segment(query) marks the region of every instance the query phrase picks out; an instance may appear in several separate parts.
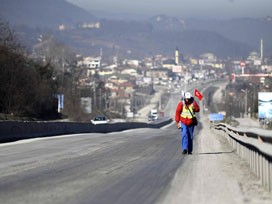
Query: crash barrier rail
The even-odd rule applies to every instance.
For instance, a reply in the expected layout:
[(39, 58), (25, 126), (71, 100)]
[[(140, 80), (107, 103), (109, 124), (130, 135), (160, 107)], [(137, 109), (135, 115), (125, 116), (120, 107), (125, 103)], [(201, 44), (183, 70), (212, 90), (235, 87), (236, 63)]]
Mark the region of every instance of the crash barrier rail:
[(172, 122), (172, 119), (168, 119), (163, 121), (159, 123), (147, 123), (135, 122), (117, 123), (113, 123), (96, 125), (89, 123), (65, 122), (28, 122), (6, 121), (0, 122), (0, 143), (16, 141), (18, 140), (35, 138), (40, 137), (47, 137), (61, 135), (69, 134), (90, 133), (106, 133), (113, 132), (122, 131), (130, 129), (143, 128), (160, 128)]
[(262, 185), (272, 193), (272, 131), (255, 128), (249, 128), (245, 129), (241, 128), (235, 128), (223, 123), (217, 124), (211, 124), (211, 128), (218, 134), (220, 134), (224, 136), (235, 150), (238, 155), (249, 164), (250, 168), (257, 176), (261, 181)]

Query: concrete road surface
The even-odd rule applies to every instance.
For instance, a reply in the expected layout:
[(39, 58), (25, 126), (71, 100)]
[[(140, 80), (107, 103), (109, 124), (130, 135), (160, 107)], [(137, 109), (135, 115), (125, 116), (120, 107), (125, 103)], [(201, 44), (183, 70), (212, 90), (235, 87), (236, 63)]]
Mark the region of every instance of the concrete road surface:
[[(261, 182), (251, 172), (247, 164), (236, 155), (225, 139), (214, 134), (209, 128), (208, 115), (201, 115), (200, 125), (196, 126), (193, 155), (182, 155), (180, 147), (180, 134), (174, 123), (161, 129), (142, 129), (106, 134), (85, 134), (48, 138), (28, 140), (4, 144), (0, 144), (0, 201), (4, 204), (56, 204), (135, 204), (231, 204), (272, 204), (272, 195), (261, 186)], [(172, 108), (177, 106), (172, 100), (169, 109), (169, 114), (173, 112)]]
[(179, 132), (173, 124), (163, 129), (143, 129), (107, 134), (88, 134), (42, 139), (38, 139), (22, 141), (0, 145), (0, 194), (1, 202), (6, 204), (15, 203), (42, 203), (60, 203), (121, 204), (182, 203), (192, 204), (199, 203), (212, 204), (233, 203), (252, 203), (261, 204), (272, 203), (271, 194), (264, 190), (256, 177), (250, 173), (248, 166), (239, 159), (224, 139), (210, 132), (205, 116), (197, 128), (193, 155), (181, 155)]
[(33, 203), (37, 204), (50, 203), (59, 203), (68, 204), (81, 203), (102, 204), (155, 203), (167, 188), (181, 164), (184, 157), (180, 154), (179, 143), (178, 130), (172, 126), (166, 129), (140, 129), (118, 133), (104, 134), (88, 134), (42, 139), (29, 140), (0, 145), (0, 193), (1, 203), (9, 204), (12, 203), (28, 204)]

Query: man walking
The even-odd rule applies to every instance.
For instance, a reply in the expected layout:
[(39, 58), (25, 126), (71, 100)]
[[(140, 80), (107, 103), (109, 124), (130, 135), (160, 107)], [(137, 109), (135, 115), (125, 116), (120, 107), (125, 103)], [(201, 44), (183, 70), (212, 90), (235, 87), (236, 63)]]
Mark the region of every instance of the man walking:
[(184, 100), (181, 100), (178, 104), (176, 109), (175, 120), (177, 124), (178, 128), (180, 128), (181, 134), (181, 146), (183, 151), (181, 152), (184, 154), (192, 154), (193, 148), (193, 140), (194, 126), (192, 118), (195, 117), (195, 112), (199, 112), (200, 110), (199, 106), (198, 105), (192, 96), (190, 92), (186, 92), (184, 96)]

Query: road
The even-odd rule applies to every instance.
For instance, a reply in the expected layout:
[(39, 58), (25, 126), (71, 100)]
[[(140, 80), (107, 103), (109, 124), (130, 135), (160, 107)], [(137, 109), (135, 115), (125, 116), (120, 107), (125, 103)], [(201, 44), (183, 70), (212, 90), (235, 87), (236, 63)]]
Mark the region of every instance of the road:
[(178, 130), (172, 127), (164, 129), (141, 129), (119, 133), (103, 134), (87, 134), (53, 138), (28, 140), (7, 144), (1, 144), (0, 155), (0, 160), (1, 164), (0, 173), (0, 194), (1, 202), (6, 204), (13, 203), (90, 203), (95, 204), (116, 203), (120, 204), (135, 203), (154, 203), (166, 189), (182, 162), (183, 157), (180, 153), (179, 144)]
[(195, 134), (193, 155), (182, 155), (180, 147), (180, 134), (174, 123), (160, 129), (137, 129), (106, 134), (84, 134), (26, 140), (10, 143), (0, 144), (0, 195), (1, 203), (9, 204), (26, 203), (45, 204), (49, 203), (64, 204), (85, 204), (177, 204), (183, 203), (190, 204), (230, 204), (249, 204), (272, 204), (272, 195), (263, 188), (258, 178), (250, 172), (248, 165), (238, 157), (225, 139), (213, 133), (209, 127), (208, 116), (204, 114), (200, 117), (200, 124), (196, 127)]
[(125, 204), (129, 203), (154, 204), (201, 203), (205, 204), (244, 203), (267, 204), (272, 202), (271, 196), (262, 187), (259, 181), (249, 170), (248, 166), (238, 158), (226, 141), (210, 132), (205, 116), (196, 130), (196, 134), (193, 155), (181, 155), (179, 132), (174, 123), (162, 129), (138, 129), (131, 131), (125, 131), (120, 133), (71, 135), (52, 138), (35, 139), (3, 144), (0, 145), (0, 193), (1, 203), (9, 204), (26, 203), (44, 204), (48, 203), (69, 204), (80, 203), (103, 204)]

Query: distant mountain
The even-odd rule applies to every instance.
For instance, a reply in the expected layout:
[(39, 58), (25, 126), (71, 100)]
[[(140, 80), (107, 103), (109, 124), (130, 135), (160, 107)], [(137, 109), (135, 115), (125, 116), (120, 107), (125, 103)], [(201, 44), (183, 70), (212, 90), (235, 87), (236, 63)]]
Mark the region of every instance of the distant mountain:
[(156, 15), (158, 16), (154, 16), (149, 19), (149, 23), (150, 21), (156, 31), (184, 31), (186, 28), (186, 23), (184, 19), (175, 17), (171, 17), (164, 15)]
[(118, 12), (114, 12), (102, 10), (96, 10), (90, 9), (92, 10), (88, 10), (91, 14), (95, 15), (97, 18), (102, 19), (120, 20), (139, 21), (144, 21), (152, 17), (152, 15), (144, 14), (138, 15), (140, 14), (123, 13)]
[(272, 55), (272, 17), (267, 17), (255, 19), (253, 18), (242, 18), (223, 20), (209, 19), (211, 20), (191, 19), (186, 19), (162, 15), (158, 15), (149, 19), (149, 23), (150, 21), (154, 27), (154, 29), (166, 32), (174, 31), (188, 31), (217, 33), (219, 35), (234, 42), (241, 43), (250, 47), (255, 51), (259, 52), (260, 46), (260, 39), (262, 38), (264, 42), (264, 50), (267, 55)]
[(95, 20), (96, 18), (88, 12), (83, 9), (76, 6), (64, 0), (0, 0), (0, 16), (5, 19), (13, 25), (19, 26), (20, 25), (26, 25), (29, 27), (38, 28), (46, 28), (57, 29), (60, 24), (64, 24), (73, 25), (85, 21), (89, 22)]
[[(30, 47), (37, 42), (37, 37), (45, 32), (53, 34), (57, 39), (73, 48), (78, 52), (89, 54), (99, 54), (102, 47), (103, 51), (103, 55), (113, 55), (117, 53), (120, 58), (122, 56), (127, 57), (140, 58), (157, 54), (164, 54), (172, 57), (175, 49), (177, 46), (184, 55), (198, 56), (205, 52), (212, 52), (219, 57), (238, 57), (245, 58), (253, 51), (259, 52), (259, 47), (260, 39), (263, 38), (264, 46), (264, 56), (272, 56), (272, 18), (254, 19), (246, 18), (226, 20), (212, 20), (186, 19), (175, 17), (171, 17), (164, 15), (159, 15), (145, 19), (133, 15), (133, 18), (129, 18), (127, 13), (125, 19), (119, 18), (120, 19), (103, 18), (106, 16), (111, 16), (114, 14), (100, 13), (100, 17), (105, 16), (99, 19), (87, 11), (63, 0), (0, 0), (0, 16), (4, 17), (11, 25), (16, 27)], [(66, 24), (68, 29), (58, 30), (59, 24)], [(77, 26), (80, 24), (85, 26)]]
[[(66, 42), (68, 44), (73, 47), (81, 48), (81, 51), (85, 53), (94, 53), (99, 54), (99, 50), (103, 48), (103, 55), (109, 55), (118, 54), (119, 57), (132, 58), (136, 58), (140, 59), (146, 56), (150, 56), (158, 54), (162, 54), (173, 57), (175, 48), (178, 47), (182, 55), (190, 55), (196, 57), (206, 52), (210, 52), (215, 53), (219, 58), (232, 57), (247, 57), (253, 48), (246, 44), (229, 39), (214, 31), (200, 30), (190, 30), (182, 28), (180, 31), (174, 26), (168, 26), (171, 24), (165, 24), (166, 27), (159, 27), (159, 25), (154, 26), (152, 23), (145, 21), (141, 22), (133, 21), (100, 20), (100, 29), (92, 30), (80, 30), (80, 29), (63, 32), (59, 32), (59, 38)], [(76, 40), (73, 36), (77, 36)]]

